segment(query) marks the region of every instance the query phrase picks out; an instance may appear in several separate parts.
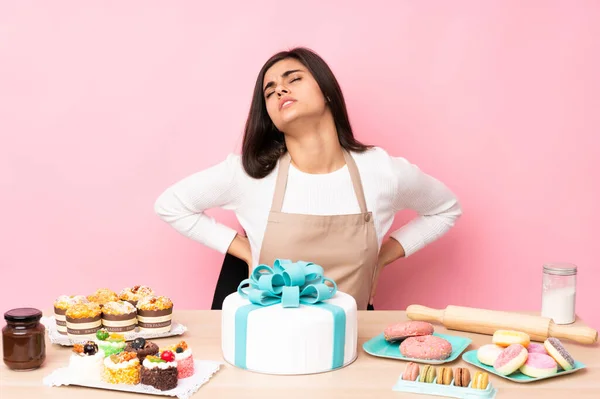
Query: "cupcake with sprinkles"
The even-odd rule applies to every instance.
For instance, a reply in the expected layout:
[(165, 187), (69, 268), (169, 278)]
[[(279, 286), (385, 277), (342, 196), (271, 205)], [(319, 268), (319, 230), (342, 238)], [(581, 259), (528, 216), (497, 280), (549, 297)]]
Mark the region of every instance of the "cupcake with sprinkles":
[(126, 346), (126, 343), (123, 335), (118, 333), (110, 333), (104, 328), (97, 331), (96, 335), (97, 341), (96, 341), (99, 347), (105, 354), (105, 356), (110, 356), (116, 354), (118, 354), (124, 350)]
[(127, 332), (135, 329), (137, 322), (137, 312), (135, 307), (130, 303), (126, 301), (119, 301), (115, 302), (107, 302), (102, 308), (102, 323), (108, 332)]
[(178, 378), (181, 379), (191, 377), (194, 373), (194, 362), (191, 347), (190, 349), (185, 341), (180, 341), (179, 343), (167, 349), (172, 351), (175, 355), (175, 359), (177, 362), (178, 374)]
[(165, 391), (173, 389), (177, 386), (178, 380), (178, 364), (172, 351), (167, 350), (162, 352), (157, 356), (147, 356), (142, 365), (141, 374), (141, 383), (145, 385), (149, 385), (161, 391)]
[(101, 310), (98, 304), (94, 303), (80, 303), (69, 307), (65, 314), (67, 331), (67, 335), (73, 340), (80, 341), (87, 339), (93, 339), (96, 333), (101, 327)]
[(140, 332), (162, 333), (171, 331), (171, 323), (173, 307), (173, 303), (170, 298), (163, 296), (149, 296), (141, 299), (137, 305), (137, 314), (138, 324)]
[(136, 285), (132, 287), (125, 288), (120, 292), (119, 297), (120, 300), (126, 301), (130, 302), (133, 306), (137, 306), (138, 301), (143, 298), (154, 295), (154, 291), (150, 287), (141, 285)]
[(135, 385), (140, 383), (140, 372), (141, 366), (135, 353), (129, 352), (121, 352), (121, 353), (109, 356), (104, 359), (104, 368), (102, 378), (104, 381), (110, 384), (122, 384)]
[(99, 288), (96, 292), (92, 294), (87, 296), (87, 298), (90, 302), (94, 302), (98, 304), (102, 307), (105, 303), (117, 301), (119, 300), (117, 294), (111, 290), (106, 288)]
[(55, 300), (54, 305), (54, 312), (57, 330), (60, 334), (67, 335), (66, 318), (66, 312), (71, 306), (82, 303), (87, 303), (89, 302), (85, 296), (81, 295), (61, 295)]

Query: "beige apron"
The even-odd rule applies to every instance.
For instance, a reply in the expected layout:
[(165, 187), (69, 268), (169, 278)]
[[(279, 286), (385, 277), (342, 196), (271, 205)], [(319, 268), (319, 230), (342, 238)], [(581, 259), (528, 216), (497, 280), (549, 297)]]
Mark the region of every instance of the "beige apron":
[(372, 214), (368, 212), (358, 169), (353, 158), (348, 152), (343, 152), (361, 213), (357, 214), (323, 216), (285, 213), (281, 213), (291, 159), (288, 152), (281, 159), (271, 208), (259, 258), (259, 264), (273, 265), (275, 259), (289, 259), (293, 261), (304, 260), (323, 266), (325, 276), (334, 280), (339, 290), (353, 296), (357, 303), (358, 310), (366, 310), (370, 297), (374, 296), (375, 284), (379, 273), (377, 269), (378, 245)]

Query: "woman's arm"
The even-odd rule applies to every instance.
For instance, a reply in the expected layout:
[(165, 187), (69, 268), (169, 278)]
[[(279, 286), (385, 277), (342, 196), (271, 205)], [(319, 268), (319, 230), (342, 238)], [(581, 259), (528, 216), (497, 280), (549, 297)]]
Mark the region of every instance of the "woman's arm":
[(223, 254), (227, 252), (246, 261), (251, 262), (250, 248), (247, 238), (238, 235), (236, 230), (217, 222), (215, 219), (205, 214), (206, 209), (220, 207), (226, 209), (235, 209), (238, 205), (244, 190), (241, 176), (243, 170), (238, 156), (230, 155), (221, 163), (186, 177), (165, 190), (156, 200), (154, 208), (157, 215), (181, 234)]

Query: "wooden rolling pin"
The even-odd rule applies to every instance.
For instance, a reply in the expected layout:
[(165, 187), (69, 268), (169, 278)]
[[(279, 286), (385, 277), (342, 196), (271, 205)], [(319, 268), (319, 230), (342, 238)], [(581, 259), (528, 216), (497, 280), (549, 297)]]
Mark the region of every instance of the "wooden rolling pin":
[(446, 329), (493, 335), (495, 331), (500, 329), (521, 331), (530, 335), (531, 340), (541, 342), (550, 337), (572, 340), (584, 344), (594, 344), (598, 338), (598, 331), (583, 325), (557, 325), (549, 318), (502, 311), (498, 311), (449, 305), (443, 310), (434, 309), (419, 305), (409, 305), (406, 310), (407, 317), (413, 320), (430, 321), (436, 321), (442, 324)]

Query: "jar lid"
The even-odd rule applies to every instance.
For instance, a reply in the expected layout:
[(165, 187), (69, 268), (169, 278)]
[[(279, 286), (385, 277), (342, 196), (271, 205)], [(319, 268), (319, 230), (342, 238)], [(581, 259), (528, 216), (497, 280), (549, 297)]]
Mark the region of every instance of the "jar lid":
[(15, 308), (17, 309), (12, 309), (3, 314), (6, 321), (15, 322), (19, 322), (28, 323), (35, 322), (40, 320), (42, 316), (42, 312), (40, 310), (33, 308)]
[(555, 275), (559, 275), (568, 276), (577, 274), (577, 266), (569, 263), (548, 263), (543, 266), (544, 272), (550, 274)]

